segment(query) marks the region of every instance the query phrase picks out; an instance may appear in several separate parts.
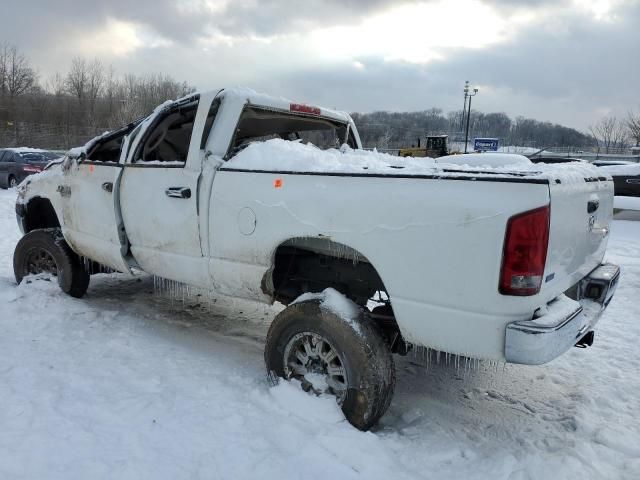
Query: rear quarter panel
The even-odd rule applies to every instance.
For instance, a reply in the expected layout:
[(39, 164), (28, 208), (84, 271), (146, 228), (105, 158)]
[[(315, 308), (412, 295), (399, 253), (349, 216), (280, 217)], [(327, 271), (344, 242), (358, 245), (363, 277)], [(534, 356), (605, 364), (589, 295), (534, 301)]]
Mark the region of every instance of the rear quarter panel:
[[(335, 176), (221, 171), (216, 175), (212, 191), (209, 231), (211, 255), (211, 272), (216, 290), (234, 296), (271, 301), (259, 288), (271, 265), (274, 253), (279, 244), (293, 237), (325, 237), (355, 249), (367, 258), (377, 270), (387, 289), (402, 333), (408, 341), (450, 352), (485, 358), (501, 359), (504, 351), (504, 329), (508, 322), (530, 317), (538, 300), (534, 297), (506, 297), (498, 294), (498, 281), (506, 221), (514, 214), (545, 205), (549, 200), (548, 184), (518, 183), (465, 180), (405, 178), (374, 176)], [(247, 234), (246, 222), (255, 218), (255, 231)]]

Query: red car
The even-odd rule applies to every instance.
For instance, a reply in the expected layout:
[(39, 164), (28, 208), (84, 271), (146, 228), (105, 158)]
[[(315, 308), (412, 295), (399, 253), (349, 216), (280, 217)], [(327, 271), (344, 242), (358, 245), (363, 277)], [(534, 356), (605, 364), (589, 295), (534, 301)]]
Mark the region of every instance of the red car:
[(42, 171), (49, 162), (60, 157), (61, 155), (45, 150), (26, 148), (9, 148), (0, 150), (0, 188), (11, 188), (15, 187), (29, 175)]

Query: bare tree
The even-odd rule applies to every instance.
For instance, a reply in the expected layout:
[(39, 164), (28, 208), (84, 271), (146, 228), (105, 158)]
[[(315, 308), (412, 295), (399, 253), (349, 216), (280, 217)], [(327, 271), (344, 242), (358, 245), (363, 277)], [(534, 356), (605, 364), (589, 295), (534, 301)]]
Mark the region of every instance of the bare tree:
[(389, 148), (389, 144), (392, 138), (392, 133), (390, 128), (387, 128), (383, 135), (380, 136), (377, 141), (377, 147), (380, 148), (385, 149)]
[(86, 96), (93, 106), (96, 99), (101, 95), (105, 81), (105, 74), (103, 65), (98, 59), (94, 59), (91, 63), (87, 65), (87, 69)]
[(0, 44), (0, 96), (6, 95), (7, 91), (7, 76), (8, 54), (9, 46), (6, 44)]
[(640, 114), (636, 114), (634, 111), (629, 111), (627, 117), (626, 121), (626, 125), (630, 135), (633, 141), (635, 141), (636, 146), (640, 146)]
[(605, 153), (609, 153), (625, 146), (627, 142), (627, 133), (625, 124), (621, 122), (614, 116), (609, 116), (604, 118), (594, 126), (590, 126), (589, 129), (597, 143), (599, 148), (604, 146)]
[(69, 94), (74, 96), (81, 101), (86, 95), (88, 79), (89, 75), (87, 63), (85, 59), (81, 57), (74, 57), (71, 64), (71, 68), (66, 77), (65, 82), (66, 87)]
[(36, 83), (37, 76), (26, 57), (13, 45), (4, 44), (0, 46), (0, 95), (8, 95), (11, 97), (16, 97), (29, 91)]
[(49, 76), (46, 81), (45, 90), (49, 93), (57, 97), (62, 96), (65, 92), (65, 79), (59, 72), (55, 72), (54, 74)]

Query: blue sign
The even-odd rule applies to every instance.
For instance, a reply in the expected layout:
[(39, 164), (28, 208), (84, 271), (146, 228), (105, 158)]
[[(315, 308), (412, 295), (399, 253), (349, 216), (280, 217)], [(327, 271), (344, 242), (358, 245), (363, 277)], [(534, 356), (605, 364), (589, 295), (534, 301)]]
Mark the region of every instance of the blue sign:
[(474, 138), (474, 151), (497, 151), (499, 146), (499, 139), (495, 138)]

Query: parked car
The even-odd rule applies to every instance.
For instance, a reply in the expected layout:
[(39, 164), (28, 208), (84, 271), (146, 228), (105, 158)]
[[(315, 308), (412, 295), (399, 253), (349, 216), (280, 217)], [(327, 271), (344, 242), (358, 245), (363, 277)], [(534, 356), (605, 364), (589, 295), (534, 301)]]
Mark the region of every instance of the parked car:
[(633, 162), (600, 162), (599, 170), (612, 176), (614, 183), (615, 196), (621, 196), (640, 197), (640, 164)]
[(4, 149), (0, 149), (0, 188), (14, 188), (28, 176), (41, 171), (50, 161), (60, 157), (61, 155), (45, 150), (26, 148), (8, 148)]
[[(17, 218), (23, 234), (14, 251), (14, 271), (18, 283), (30, 274), (49, 273), (56, 276), (61, 289), (76, 298), (85, 295), (95, 263), (122, 272), (136, 270), (235, 297), (285, 305), (269, 327), (264, 354), (267, 370), (274, 378), (297, 379), (305, 391), (334, 395), (348, 420), (359, 429), (369, 429), (390, 405), (395, 379), (393, 356), (421, 347), (487, 360), (529, 364), (547, 363), (574, 345), (591, 345), (595, 324), (613, 296), (619, 276), (619, 267), (603, 263), (612, 215), (613, 184), (609, 177), (599, 179), (595, 167), (581, 164), (571, 168), (522, 164), (519, 170), (441, 166), (432, 163), (362, 150), (357, 130), (349, 114), (296, 103), (242, 89), (196, 94), (158, 107), (148, 118), (97, 138), (18, 187)], [(372, 299), (378, 299), (376, 308), (368, 308)]]

